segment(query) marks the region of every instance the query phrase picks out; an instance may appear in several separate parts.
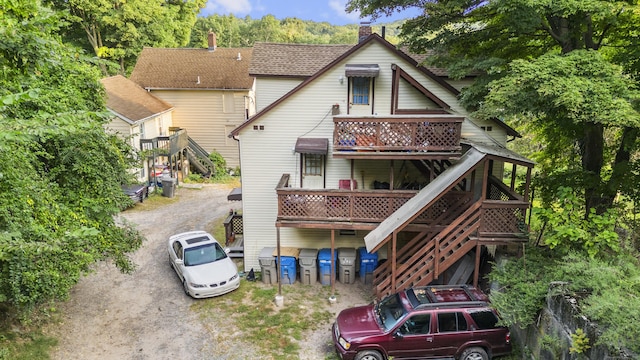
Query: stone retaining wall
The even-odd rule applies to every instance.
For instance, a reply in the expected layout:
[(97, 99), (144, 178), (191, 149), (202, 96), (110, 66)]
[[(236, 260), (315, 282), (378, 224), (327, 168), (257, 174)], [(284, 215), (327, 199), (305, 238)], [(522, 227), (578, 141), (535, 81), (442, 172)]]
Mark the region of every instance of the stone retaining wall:
[[(515, 343), (519, 345), (525, 355), (523, 358), (546, 360), (573, 360), (581, 359), (604, 360), (616, 360), (639, 359), (638, 355), (627, 351), (616, 354), (610, 353), (606, 345), (594, 345), (597, 341), (599, 332), (596, 324), (590, 321), (578, 311), (576, 298), (565, 295), (550, 295), (547, 299), (547, 306), (541, 313), (535, 324), (523, 329), (512, 327), (512, 337)], [(582, 329), (590, 341), (590, 347), (585, 354), (571, 354), (569, 350), (572, 343), (571, 334), (575, 334), (578, 328)]]

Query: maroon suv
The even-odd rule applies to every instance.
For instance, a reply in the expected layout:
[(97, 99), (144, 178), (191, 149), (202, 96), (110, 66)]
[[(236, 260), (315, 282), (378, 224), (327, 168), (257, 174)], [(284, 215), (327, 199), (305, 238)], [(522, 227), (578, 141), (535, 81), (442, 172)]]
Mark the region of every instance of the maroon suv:
[(389, 296), (377, 303), (342, 310), (332, 328), (334, 345), (341, 358), (347, 360), (381, 360), (390, 358), (399, 359), (425, 359), (442, 358), (468, 360), (488, 360), (495, 356), (503, 355), (511, 353), (510, 333), (508, 328), (497, 325), (499, 319), (497, 313), (489, 305), (487, 296), (481, 290), (464, 285), (432, 286), (412, 288)]

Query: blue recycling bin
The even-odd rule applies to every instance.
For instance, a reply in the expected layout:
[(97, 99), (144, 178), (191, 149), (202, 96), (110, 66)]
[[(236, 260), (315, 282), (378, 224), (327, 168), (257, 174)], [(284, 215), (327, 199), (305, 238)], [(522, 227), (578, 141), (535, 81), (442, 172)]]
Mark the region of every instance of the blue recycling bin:
[(281, 280), (283, 284), (291, 284), (295, 283), (296, 279), (296, 258), (288, 256), (281, 256), (280, 259), (281, 263), (280, 264)]
[(377, 253), (368, 253), (365, 247), (358, 248), (359, 262), (359, 274), (361, 281), (365, 284), (371, 284), (373, 280), (373, 273), (378, 263), (378, 257)]
[[(320, 281), (322, 285), (331, 285), (331, 249), (325, 248), (319, 250), (318, 255), (318, 266)], [(334, 250), (334, 263), (337, 269), (337, 251)]]

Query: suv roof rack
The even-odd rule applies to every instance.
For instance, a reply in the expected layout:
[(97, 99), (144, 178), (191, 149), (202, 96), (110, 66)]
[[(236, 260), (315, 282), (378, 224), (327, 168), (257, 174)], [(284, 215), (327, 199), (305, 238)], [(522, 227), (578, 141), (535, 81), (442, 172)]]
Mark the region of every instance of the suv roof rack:
[(447, 307), (464, 306), (468, 307), (475, 306), (487, 306), (488, 304), (486, 297), (482, 296), (482, 298), (478, 297), (478, 293), (481, 295), (476, 289), (463, 284), (464, 285), (437, 285), (417, 287), (407, 290), (407, 295), (414, 304), (414, 308), (435, 307)]
[(482, 301), (462, 301), (458, 302), (438, 303), (426, 303), (418, 305), (415, 309), (428, 308), (462, 308), (481, 307), (485, 307), (490, 305), (486, 302)]

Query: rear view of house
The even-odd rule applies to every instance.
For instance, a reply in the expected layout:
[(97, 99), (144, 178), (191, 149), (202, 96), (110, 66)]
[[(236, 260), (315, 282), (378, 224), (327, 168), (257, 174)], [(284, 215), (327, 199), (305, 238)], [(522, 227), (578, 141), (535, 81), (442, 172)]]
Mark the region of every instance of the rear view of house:
[(255, 113), (254, 78), (249, 75), (248, 67), (252, 56), (252, 48), (222, 48), (216, 46), (215, 34), (209, 33), (209, 45), (208, 49), (182, 48), (144, 48), (138, 58), (130, 79), (154, 95), (174, 106), (173, 121), (174, 126), (186, 130), (191, 138), (198, 146), (208, 153), (215, 151), (219, 153), (225, 158), (228, 167), (233, 168), (239, 166), (238, 143), (227, 136), (233, 129), (243, 123), (247, 118)]
[[(479, 266), (484, 249), (496, 245), (516, 243), (526, 239), (529, 177), (533, 162), (505, 148), (507, 139), (519, 134), (498, 120), (481, 122), (471, 118), (457, 100), (461, 82), (448, 82), (445, 74), (437, 74), (423, 66), (411, 55), (400, 50), (365, 26), (361, 30), (361, 42), (338, 55), (326, 54), (325, 62), (311, 75), (298, 72), (289, 77), (256, 70), (285, 68), (300, 69), (305, 66), (291, 57), (277, 56), (279, 44), (255, 45), (254, 60), (283, 63), (267, 65), (252, 63), (259, 98), (271, 96), (276, 99), (258, 100), (260, 111), (230, 134), (239, 140), (242, 175), (245, 270), (259, 267), (260, 250), (278, 245), (286, 247), (320, 249), (363, 248), (383, 260), (373, 273), (373, 285), (378, 296), (429, 283), (478, 282)], [(516, 193), (516, 172), (521, 169), (526, 178), (523, 194)], [(464, 277), (452, 271), (466, 259), (472, 271)], [(292, 51), (290, 45), (281, 44), (282, 54)], [(502, 180), (507, 170), (512, 174), (506, 183)], [(310, 45), (308, 51), (318, 51), (321, 47)], [(269, 50), (270, 56), (261, 55), (261, 50)], [(304, 62), (314, 57), (300, 57)]]
[[(107, 109), (114, 114), (110, 122), (106, 127), (109, 131), (113, 131), (128, 141), (136, 151), (141, 152), (141, 141), (163, 137), (169, 135), (169, 129), (173, 126), (172, 119), (173, 106), (149, 93), (136, 84), (121, 75), (109, 77), (101, 80), (107, 95)], [(142, 182), (147, 181), (149, 174), (153, 170), (149, 163), (143, 161), (140, 168), (136, 170), (138, 181)]]

